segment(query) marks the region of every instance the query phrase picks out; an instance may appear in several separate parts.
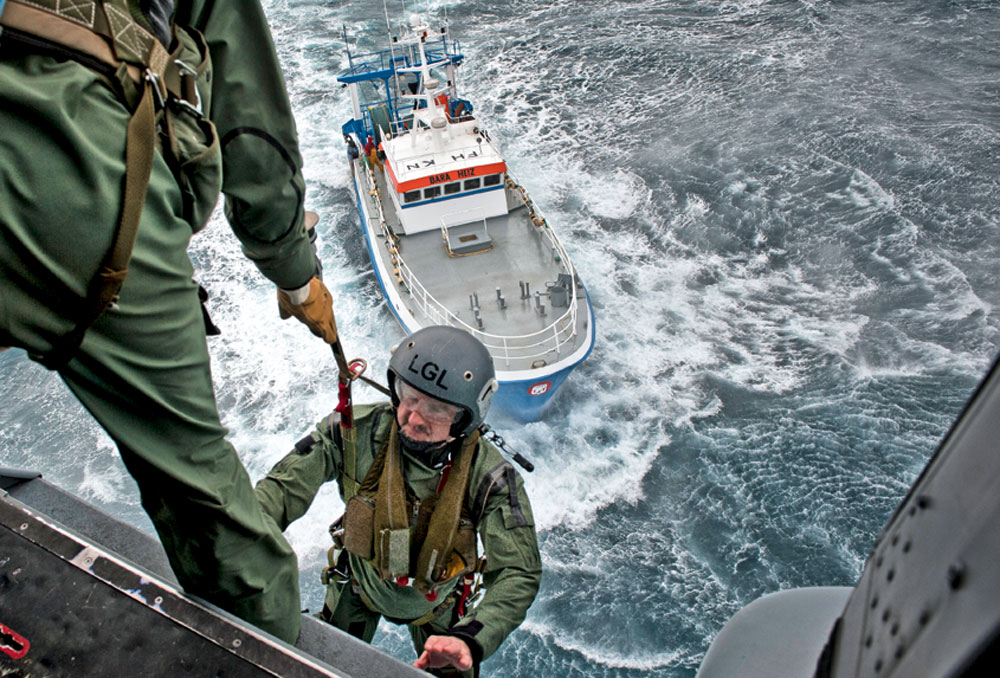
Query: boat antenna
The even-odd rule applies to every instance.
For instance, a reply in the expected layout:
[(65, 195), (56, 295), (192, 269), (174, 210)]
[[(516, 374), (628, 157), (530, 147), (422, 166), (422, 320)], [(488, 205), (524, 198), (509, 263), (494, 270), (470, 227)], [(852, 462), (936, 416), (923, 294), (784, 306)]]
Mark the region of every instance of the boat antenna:
[(342, 30), (343, 38), (345, 46), (345, 50), (347, 54), (350, 66), (353, 68), (353, 61), (352, 56), (350, 50), (350, 46), (346, 30), (346, 24), (342, 24)]
[[(387, 32), (389, 40), (389, 48), (391, 60), (390, 68), (391, 67), (395, 84), (396, 98), (402, 89), (399, 79), (399, 74), (396, 68), (396, 60), (392, 30), (387, 8), (387, 0), (383, 0), (383, 8), (387, 26)], [(389, 111), (392, 118), (390, 122), (390, 128), (394, 128), (398, 123), (398, 115), (395, 106), (392, 101), (392, 93), (387, 85), (386, 99), (389, 107)], [(395, 136), (397, 129), (391, 129), (387, 132), (391, 137)]]
[(483, 423), (479, 428), (480, 434), (487, 438), (499, 449), (528, 472), (534, 471), (534, 465), (527, 459), (517, 452), (510, 448), (504, 439), (498, 434), (487, 424)]
[(383, 8), (387, 26), (387, 32), (390, 37), (390, 45), (391, 41), (392, 30), (390, 20), (388, 14), (387, 8), (387, 4), (386, 0), (383, 0)]

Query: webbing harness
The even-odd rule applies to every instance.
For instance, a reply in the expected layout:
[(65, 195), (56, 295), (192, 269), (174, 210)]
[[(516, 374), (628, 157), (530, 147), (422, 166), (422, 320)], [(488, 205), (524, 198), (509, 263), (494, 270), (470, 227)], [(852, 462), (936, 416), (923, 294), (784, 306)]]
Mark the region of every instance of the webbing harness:
[[(32, 0), (31, 5), (19, 0), (0, 0), (0, 24), (3, 42), (71, 58), (97, 71), (132, 112), (126, 134), (126, 167), (122, 206), (111, 247), (89, 285), (87, 295), (77, 316), (75, 328), (60, 341), (42, 362), (51, 368), (58, 368), (70, 360), (82, 342), (85, 333), (102, 314), (116, 303), (126, 276), (149, 183), (157, 141), (158, 116), (169, 98), (197, 107), (198, 103), (193, 74), (176, 58), (181, 46), (172, 54), (132, 17), (126, 0), (80, 0), (71, 4), (55, 0)], [(168, 137), (173, 131), (166, 124)]]
[[(389, 620), (398, 623), (421, 625), (437, 617), (444, 609), (454, 605), (458, 619), (463, 617), (479, 592), (478, 575), (485, 569), (485, 558), (476, 558), (474, 542), (456, 543), (458, 524), (472, 525), (472, 517), (464, 508), (472, 462), (479, 444), (478, 431), (469, 436), (442, 471), (433, 498), (418, 503), (401, 476), (397, 424), (393, 420), (385, 439), (360, 483), (355, 477), (348, 481), (348, 469), (357, 474), (356, 459), (349, 462), (342, 428), (340, 441), (344, 461), (341, 485), (348, 511), (329, 527), (334, 544), (327, 552), (328, 563), (321, 576), (322, 584), (351, 585), (369, 608), (376, 609), (354, 582), (346, 556), (350, 552), (372, 564), (385, 581), (395, 581), (397, 586), (415, 586), (431, 602), (438, 602), (437, 583), (460, 575), (459, 585), (432, 609), (417, 619)], [(369, 510), (360, 510), (358, 502), (367, 505)], [(349, 394), (340, 404), (349, 406)], [(372, 432), (373, 440), (379, 427), (377, 422)]]
[(343, 469), (343, 498), (346, 502), (357, 493), (361, 481), (357, 480), (356, 453), (356, 436), (353, 420), (353, 408), (351, 390), (351, 385), (354, 380), (360, 379), (386, 395), (390, 395), (388, 389), (363, 375), (368, 363), (363, 359), (354, 359), (348, 364), (338, 335), (337, 340), (330, 346), (338, 366), (338, 403), (334, 410), (340, 414), (340, 429), (342, 441)]

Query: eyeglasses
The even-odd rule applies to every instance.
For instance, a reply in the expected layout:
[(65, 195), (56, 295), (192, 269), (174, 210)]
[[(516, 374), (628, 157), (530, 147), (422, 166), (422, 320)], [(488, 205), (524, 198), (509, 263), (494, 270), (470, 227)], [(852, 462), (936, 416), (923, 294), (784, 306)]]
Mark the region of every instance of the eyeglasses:
[(397, 378), (394, 381), (394, 387), (400, 406), (418, 413), (423, 419), (432, 424), (449, 425), (455, 421), (459, 413), (459, 408), (426, 395)]

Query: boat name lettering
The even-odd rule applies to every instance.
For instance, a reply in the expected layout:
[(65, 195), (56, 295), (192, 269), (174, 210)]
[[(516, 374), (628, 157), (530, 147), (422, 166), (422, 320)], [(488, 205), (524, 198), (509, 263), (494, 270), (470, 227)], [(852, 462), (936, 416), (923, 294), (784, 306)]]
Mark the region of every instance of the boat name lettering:
[(406, 170), (415, 170), (430, 167), (436, 164), (434, 159), (430, 159), (428, 160), (424, 160), (420, 162), (406, 165)]
[(453, 161), (456, 161), (464, 159), (469, 159), (479, 157), (479, 153), (475, 151), (471, 151), (467, 156), (465, 153), (454, 154), (451, 156)]
[(434, 175), (429, 177), (429, 183), (434, 184), (449, 181), (452, 179), (450, 173), (444, 173), (442, 174)]
[(425, 362), (419, 369), (415, 368), (416, 363), (420, 357), (419, 354), (415, 354), (412, 359), (407, 369), (414, 374), (418, 375), (427, 380), (433, 382), (444, 390), (449, 390), (442, 382), (448, 370), (442, 369), (434, 363), (429, 361)]
[(458, 178), (462, 178), (471, 177), (475, 175), (475, 168), (469, 168), (467, 169), (461, 169), (457, 171)]

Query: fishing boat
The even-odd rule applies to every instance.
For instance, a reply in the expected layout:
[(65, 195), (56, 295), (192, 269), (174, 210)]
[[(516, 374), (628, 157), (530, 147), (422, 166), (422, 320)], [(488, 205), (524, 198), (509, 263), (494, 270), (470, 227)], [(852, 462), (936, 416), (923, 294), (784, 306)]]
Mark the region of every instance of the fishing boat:
[(449, 38), (447, 26), (433, 30), (419, 16), (412, 16), (401, 36), (393, 37), (388, 48), (369, 53), (354, 53), (347, 47), (348, 68), (337, 78), (350, 92), (353, 115), (342, 127), (351, 165), (357, 208), (375, 276), (388, 305), (404, 330), (409, 333), (429, 325), (448, 324), (470, 332), (486, 345), (494, 359), (500, 386), (494, 404), (521, 421), (538, 420), (569, 373), (588, 356), (594, 345), (594, 319), (589, 297), (562, 243), (523, 185), (513, 176), (498, 146), (474, 113), (473, 104), (458, 93), (456, 74), (464, 59), (457, 42)]

